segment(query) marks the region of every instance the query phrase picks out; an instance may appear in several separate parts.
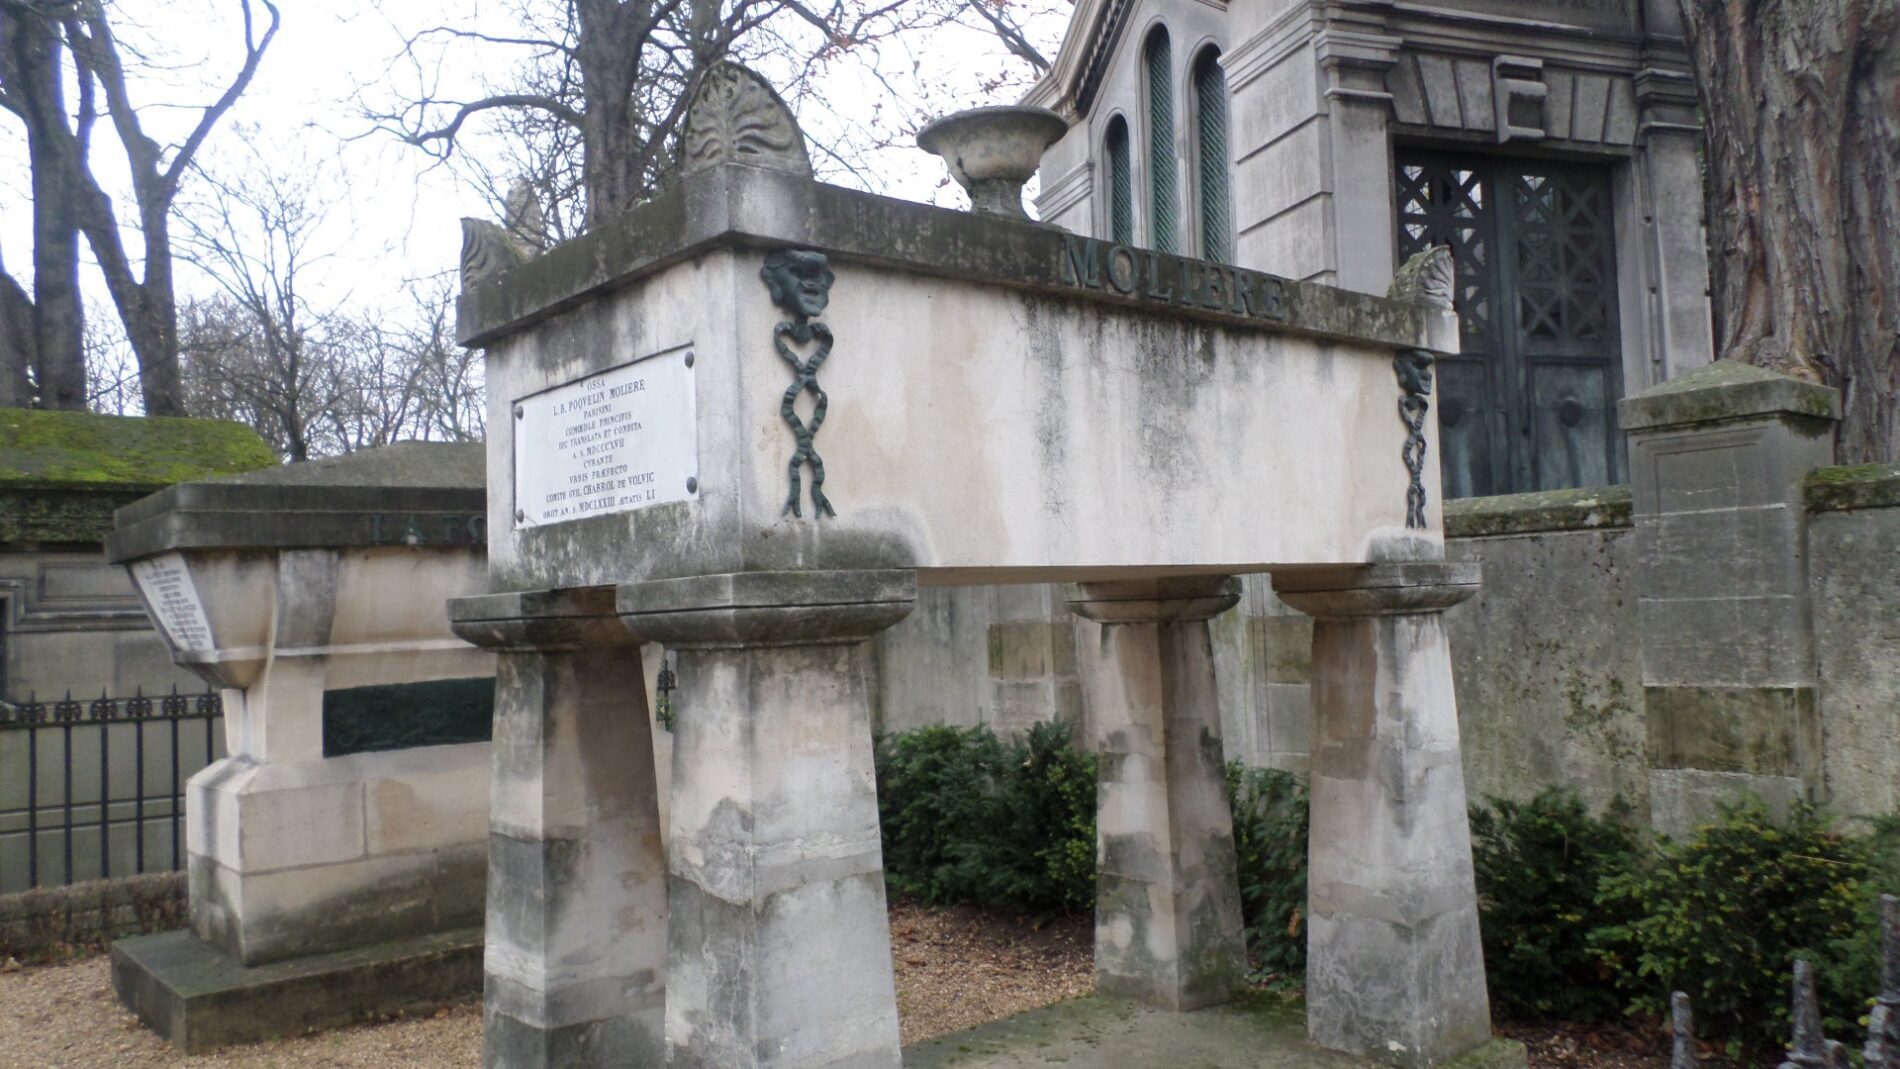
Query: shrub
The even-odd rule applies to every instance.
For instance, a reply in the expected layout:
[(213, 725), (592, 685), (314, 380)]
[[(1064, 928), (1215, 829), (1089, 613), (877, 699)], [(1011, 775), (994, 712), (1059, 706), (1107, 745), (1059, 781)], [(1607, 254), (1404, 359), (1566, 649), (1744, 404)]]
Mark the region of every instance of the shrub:
[(1278, 770), (1248, 768), (1231, 762), (1226, 771), (1232, 813), (1242, 907), (1250, 953), (1261, 974), (1294, 982), (1304, 975), (1306, 952), (1305, 909), (1307, 889), (1308, 797), (1305, 787), (1293, 774)]
[(1590, 930), (1623, 920), (1598, 900), (1598, 886), (1603, 877), (1626, 874), (1637, 860), (1636, 845), (1628, 831), (1615, 824), (1592, 817), (1577, 794), (1552, 787), (1525, 804), (1496, 798), (1471, 810), (1470, 823), (1484, 955), (1493, 1006), (1501, 1016), (1523, 1019), (1602, 1019), (1615, 1016), (1622, 1006), (1600, 960), (1589, 953)]
[(970, 898), (981, 874), (971, 869), (968, 841), (973, 829), (987, 829), (997, 815), (996, 786), (1005, 762), (1005, 749), (987, 728), (960, 729), (946, 726), (930, 726), (891, 737), (878, 737), (874, 749), (886, 881), (893, 892), (937, 904)]
[[(1861, 937), (1857, 917), (1868, 870), (1867, 841), (1842, 835), (1814, 807), (1798, 806), (1785, 824), (1775, 824), (1759, 801), (1730, 808), (1682, 842), (1660, 841), (1650, 866), (1602, 882), (1604, 906), (1635, 919), (1601, 928), (1591, 938), (1593, 952), (1617, 974), (1634, 1010), (1662, 1014), (1670, 990), (1686, 990), (1694, 1002), (1698, 1030), (1709, 1037), (1726, 1039), (1732, 1052), (1779, 1051), (1789, 1035), (1788, 985), (1793, 960), (1807, 956), (1825, 978), (1831, 971), (1830, 950)], [(1825, 1011), (1836, 1031), (1859, 1016), (1858, 1005), (1831, 983)]]
[(958, 902), (1035, 911), (1085, 911), (1093, 906), (1095, 863), (1095, 759), (1072, 746), (1066, 725), (1043, 722), (1012, 743), (1001, 742), (986, 728), (927, 727), (876, 741), (877, 773), (887, 883), (894, 892), (934, 903)]

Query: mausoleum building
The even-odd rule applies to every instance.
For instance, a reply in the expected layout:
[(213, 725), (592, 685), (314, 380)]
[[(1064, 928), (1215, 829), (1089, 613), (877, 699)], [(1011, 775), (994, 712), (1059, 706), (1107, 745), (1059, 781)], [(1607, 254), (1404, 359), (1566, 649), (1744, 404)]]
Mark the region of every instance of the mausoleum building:
[(1382, 294), (1400, 263), (1431, 245), (1453, 249), (1463, 348), (1438, 362), (1444, 489), (1448, 498), (1601, 485), (1628, 479), (1615, 402), (1710, 360), (1711, 343), (1696, 101), (1675, 0), (1231, 0), (1080, 0), (1053, 70), (1024, 101), (1061, 112), (1072, 128), (1043, 158), (1040, 218), (1087, 236)]

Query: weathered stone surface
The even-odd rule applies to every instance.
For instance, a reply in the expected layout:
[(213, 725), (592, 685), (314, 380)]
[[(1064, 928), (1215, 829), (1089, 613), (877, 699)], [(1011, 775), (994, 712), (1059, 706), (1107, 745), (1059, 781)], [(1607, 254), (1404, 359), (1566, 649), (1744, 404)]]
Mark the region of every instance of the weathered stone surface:
[(1092, 713), (1093, 745), (1098, 755), (1096, 961), (1097, 990), (1170, 1010), (1188, 1011), (1229, 1001), (1244, 991), (1247, 966), (1222, 744), (1218, 688), (1207, 621), (1238, 602), (1239, 582), (1223, 576), (1182, 581), (1087, 584), (1070, 593), (1070, 609), (1103, 625), (1100, 641), (1084, 646), (1083, 681)]
[(1624, 399), (1619, 406), (1622, 428), (1629, 432), (1721, 422), (1730, 420), (1781, 415), (1823, 421), (1838, 420), (1841, 400), (1837, 390), (1737, 361), (1718, 360), (1700, 369), (1679, 376)]
[(1629, 486), (1612, 486), (1457, 499), (1445, 502), (1444, 515), (1447, 538), (1476, 538), (1553, 531), (1628, 527), (1631, 523), (1631, 492)]
[(1839, 810), (1859, 814), (1888, 813), (1900, 807), (1900, 731), (1896, 731), (1895, 713), (1900, 707), (1900, 570), (1892, 565), (1900, 559), (1900, 507), (1820, 512), (1811, 517), (1808, 535), (1810, 605), (1813, 619), (1826, 798)]
[(481, 547), (485, 542), (483, 443), (431, 443), (411, 442), (205, 481), (181, 482), (120, 510), (107, 545), (108, 558), (119, 564), (173, 550), (223, 548), (396, 546)]
[(1275, 589), (1290, 606), (1315, 616), (1308, 931), (1308, 1031), (1319, 1045), (1423, 1068), (1479, 1048), (1490, 1038), (1489, 1008), (1481, 951), (1449, 648), (1442, 610), (1476, 592), (1477, 568), (1468, 564), (1379, 565), (1343, 575), (1275, 576)]
[(663, 1049), (668, 901), (645, 681), (639, 648), (622, 645), (570, 651), (506, 652), (499, 663), (490, 820), (485, 999), (485, 1065), (490, 1069), (559, 1069), (661, 1064)]
[(626, 585), (619, 589), (619, 607), (633, 629), (677, 651), (668, 847), (667, 1064), (685, 1069), (803, 1069), (899, 1065), (898, 1038), (871, 746), (865, 639), (909, 612), (915, 579), (906, 572), (850, 575), (756, 574)]
[(149, 1027), (185, 1053), (196, 1053), (222, 1046), (297, 1035), (470, 1000), (480, 993), (481, 929), (477, 927), (253, 968), (241, 967), (213, 947), (182, 931), (119, 940), (112, 948), (112, 979), (119, 999)]
[(1865, 466), (1820, 468), (1808, 473), (1804, 482), (1804, 496), (1808, 510), (1814, 512), (1869, 508), (1892, 508), (1900, 505), (1900, 464), (1874, 464)]
[(1637, 618), (1636, 543), (1630, 527), (1585, 528), (1448, 540), (1448, 558), (1482, 564), (1487, 580), (1478, 595), (1445, 613), (1452, 650), (1465, 774), (1474, 801), (1491, 795), (1524, 800), (1555, 783), (1578, 791), (1591, 807), (1643, 825), (1648, 817), (1647, 725), (1641, 685), (1641, 649)]

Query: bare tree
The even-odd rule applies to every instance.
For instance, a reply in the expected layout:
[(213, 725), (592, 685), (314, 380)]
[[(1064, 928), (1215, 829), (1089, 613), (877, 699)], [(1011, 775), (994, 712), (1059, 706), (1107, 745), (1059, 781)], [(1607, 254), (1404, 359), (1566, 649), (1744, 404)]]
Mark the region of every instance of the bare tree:
[(481, 436), (482, 387), (479, 357), (453, 345), (452, 297), (446, 275), (409, 286), (405, 306), (387, 309), (353, 306), (348, 296), (324, 304), (312, 300), (329, 254), (323, 243), (325, 220), (333, 205), (323, 192), (337, 185), (333, 168), (321, 162), (290, 160), (266, 161), (254, 155), (247, 165), (221, 175), (204, 172), (195, 186), (200, 192), (185, 211), (180, 253), (209, 277), (221, 292), (214, 298), (188, 303), (181, 317), (185, 400), (192, 414), (245, 421), (291, 462), (411, 439), (464, 440)]
[[(688, 0), (566, 0), (562, 5), (520, 4), (511, 25), (493, 29), (437, 25), (409, 36), (399, 60), (415, 81), (400, 105), (370, 114), (379, 127), (446, 161), (454, 157), (472, 121), (487, 120), (504, 145), (502, 161), (475, 166), (475, 177), (498, 206), (506, 189), (525, 175), (540, 192), (557, 240), (625, 211), (654, 192), (667, 174), (689, 91), (700, 71), (720, 57), (772, 58), (792, 75), (786, 91), (795, 92), (832, 61), (915, 30), (919, 35), (958, 22), (995, 35), (1024, 67), (1038, 74), (1050, 65), (1022, 26), (1018, 0)], [(495, 61), (462, 65), (502, 72), (466, 98), (441, 91), (435, 80), (440, 52), (450, 46), (481, 51)]]
[(1836, 450), (1842, 462), (1857, 463), (1900, 457), (1900, 0), (1807, 0), (1738, 4), (1728, 0), (1682, 0), (1705, 117), (1719, 355), (1785, 371), (1839, 387), (1846, 402)]
[[(0, 32), (5, 38), (0, 65), (0, 105), (26, 122), (34, 192), (35, 224), (34, 349), (30, 356), (42, 405), (76, 408), (84, 404), (83, 330), (77, 291), (76, 232), (83, 233), (98, 263), (139, 366), (143, 406), (150, 415), (182, 415), (170, 222), (174, 200), (205, 139), (250, 83), (279, 26), (279, 12), (270, 0), (258, 0), (269, 22), (260, 29), (252, 0), (236, 0), (243, 28), (243, 57), (238, 70), (216, 99), (201, 108), (191, 130), (176, 145), (164, 145), (146, 133), (133, 94), (123, 47), (114, 34), (105, 0), (0, 0)], [(108, 120), (127, 159), (137, 217), (132, 226), (141, 250), (136, 268), (112, 200), (92, 171), (89, 148), (93, 126), (102, 115)], [(68, 109), (62, 57), (71, 57), (77, 101)], [(0, 285), (0, 301), (18, 303), (25, 291), (10, 279)]]
[(79, 289), (78, 216), (77, 195), (97, 114), (90, 80), (77, 79), (77, 114), (69, 114), (63, 40), (72, 19), (70, 4), (45, 0), (0, 0), (0, 106), (20, 119), (25, 127), (32, 179), (33, 219), (32, 295), (0, 265), (0, 397), (0, 405), (23, 406), (37, 400), (44, 408), (81, 409), (85, 401), (83, 310)]

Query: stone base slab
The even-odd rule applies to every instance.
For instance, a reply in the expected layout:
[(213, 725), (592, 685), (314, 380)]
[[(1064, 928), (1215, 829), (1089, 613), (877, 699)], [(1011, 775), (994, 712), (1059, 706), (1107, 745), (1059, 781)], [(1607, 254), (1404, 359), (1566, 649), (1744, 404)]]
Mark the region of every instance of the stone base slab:
[[(914, 1045), (904, 1050), (904, 1069), (1038, 1069), (1059, 1063), (1066, 1069), (1123, 1069), (1130, 1066), (1193, 1066), (1203, 1069), (1364, 1069), (1379, 1061), (1319, 1048), (1307, 1038), (1301, 999), (1271, 992), (1257, 992), (1226, 1006), (1184, 1014), (1152, 1009), (1121, 999), (1094, 997), (1071, 1000)], [(1494, 1039), (1475, 1050), (1438, 1063), (1435, 1069), (1526, 1069), (1526, 1048), (1514, 1040)]]
[(483, 984), (482, 930), (470, 928), (358, 949), (246, 968), (185, 930), (119, 940), (111, 948), (112, 980), (120, 1001), (154, 1031), (185, 1053), (324, 1030), (403, 1011), (418, 1011), (479, 998)]

